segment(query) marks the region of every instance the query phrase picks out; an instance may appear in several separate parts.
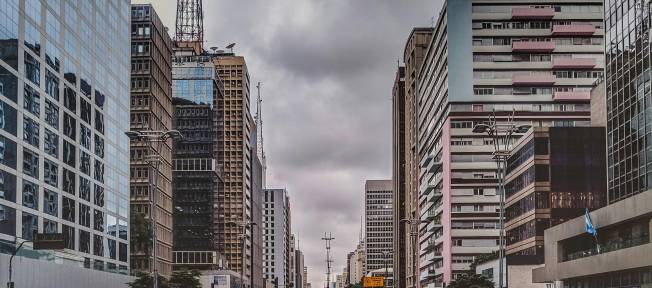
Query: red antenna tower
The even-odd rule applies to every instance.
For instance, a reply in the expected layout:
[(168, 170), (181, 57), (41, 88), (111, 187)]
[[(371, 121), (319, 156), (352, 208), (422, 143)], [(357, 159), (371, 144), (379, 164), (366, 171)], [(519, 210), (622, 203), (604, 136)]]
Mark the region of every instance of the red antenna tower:
[(203, 39), (204, 35), (203, 26), (203, 15), (202, 0), (177, 0), (175, 39), (176, 43), (191, 42), (198, 43), (200, 47), (203, 45)]

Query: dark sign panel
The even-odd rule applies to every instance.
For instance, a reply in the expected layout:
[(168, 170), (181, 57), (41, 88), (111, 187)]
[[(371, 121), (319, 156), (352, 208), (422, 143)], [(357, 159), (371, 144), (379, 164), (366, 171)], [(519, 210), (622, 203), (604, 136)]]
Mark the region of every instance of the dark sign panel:
[(64, 238), (62, 233), (50, 233), (46, 234), (42, 233), (37, 233), (34, 242), (34, 246), (33, 246), (35, 250), (61, 250), (65, 248)]

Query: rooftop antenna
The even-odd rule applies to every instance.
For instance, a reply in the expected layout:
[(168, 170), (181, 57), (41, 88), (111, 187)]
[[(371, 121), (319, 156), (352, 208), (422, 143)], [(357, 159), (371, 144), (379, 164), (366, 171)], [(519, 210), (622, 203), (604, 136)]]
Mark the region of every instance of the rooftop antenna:
[(262, 178), (263, 185), (263, 189), (266, 188), (266, 156), (264, 150), (263, 126), (262, 113), (262, 99), (260, 93), (262, 83), (259, 81), (256, 86), (257, 90), (257, 103), (256, 120), (257, 134), (256, 132), (257, 140), (257, 155), (261, 162), (263, 169)]
[(202, 0), (177, 0), (177, 4), (175, 29), (175, 40), (178, 42), (196, 42), (202, 44), (204, 40), (203, 38), (204, 34), (203, 29), (203, 15)]
[(324, 236), (324, 237), (320, 238), (325, 241), (326, 247), (326, 264), (327, 262), (326, 284), (325, 288), (330, 288), (330, 283), (331, 265), (333, 262), (332, 258), (330, 257), (331, 241), (335, 239), (330, 232), (326, 233), (325, 231)]

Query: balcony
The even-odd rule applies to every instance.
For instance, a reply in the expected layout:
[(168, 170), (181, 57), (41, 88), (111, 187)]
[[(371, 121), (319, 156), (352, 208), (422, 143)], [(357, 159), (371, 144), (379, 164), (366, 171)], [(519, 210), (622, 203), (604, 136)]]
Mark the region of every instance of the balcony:
[(533, 74), (535, 75), (527, 74), (517, 74), (512, 76), (512, 81), (513, 85), (518, 86), (549, 86), (553, 85), (556, 81), (556, 77), (551, 74)]
[(552, 19), (555, 15), (555, 11), (552, 7), (540, 8), (521, 7), (517, 8), (512, 8), (512, 19)]
[(558, 91), (553, 93), (553, 101), (561, 101), (559, 102), (568, 101), (590, 101), (591, 97), (590, 92), (586, 91), (574, 91), (564, 92)]
[(595, 58), (559, 58), (553, 60), (553, 69), (574, 69), (572, 68), (581, 69), (591, 69), (595, 67), (597, 63)]
[(550, 52), (554, 51), (555, 47), (555, 43), (551, 41), (518, 41), (512, 43), (512, 52)]
[(573, 24), (569, 25), (554, 25), (552, 29), (552, 36), (588, 36), (593, 35), (596, 31), (595, 25), (590, 24)]

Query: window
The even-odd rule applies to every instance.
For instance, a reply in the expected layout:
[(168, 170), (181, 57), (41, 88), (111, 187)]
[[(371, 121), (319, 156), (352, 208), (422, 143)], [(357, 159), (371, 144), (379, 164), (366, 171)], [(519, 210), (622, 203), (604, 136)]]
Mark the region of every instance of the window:
[(95, 134), (95, 142), (94, 140), (95, 146), (95, 154), (101, 158), (105, 157), (104, 156), (104, 142), (102, 138), (99, 135)]
[(46, 234), (51, 234), (58, 233), (58, 226), (57, 222), (50, 220), (44, 219), (43, 222), (43, 232)]
[(111, 239), (107, 239), (109, 258), (114, 259), (114, 261), (117, 257), (117, 254), (116, 241)]
[(91, 124), (91, 111), (92, 111), (90, 103), (82, 99), (80, 99), (80, 109), (81, 113), (80, 115), (81, 119), (87, 123)]
[(61, 71), (60, 70), (61, 57), (61, 53), (57, 47), (51, 42), (47, 39), (46, 38), (45, 52), (46, 52), (45, 56), (46, 62), (49, 66), (57, 72)]
[(66, 85), (64, 91), (64, 106), (68, 109), (74, 113), (76, 113), (76, 98), (77, 100), (76, 92), (71, 88)]
[(34, 240), (35, 236), (38, 232), (38, 216), (34, 215), (24, 212), (23, 211), (22, 216), (22, 238), (25, 240)]
[(75, 229), (69, 226), (65, 225), (62, 224), (62, 231), (65, 248), (73, 250), (75, 249)]
[(38, 154), (27, 149), (23, 149), (23, 173), (38, 179), (39, 175), (39, 158)]
[(91, 187), (90, 186), (90, 180), (80, 176), (79, 179), (79, 197), (89, 202), (90, 202)]
[(474, 195), (484, 195), (484, 189), (482, 188), (476, 188), (472, 189), (474, 190)]
[[(1, 129), (15, 136), (17, 132), (17, 110), (0, 100), (0, 129)], [(0, 80), (0, 91), (2, 86), (1, 79)]]
[(27, 180), (23, 179), (22, 200), (24, 208), (25, 207), (32, 208), (30, 209), (38, 210), (38, 195), (39, 197), (38, 189), (38, 185), (35, 184)]
[(26, 51), (24, 52), (25, 76), (25, 77), (37, 86), (40, 86), (40, 62), (39, 62), (30, 54)]
[(37, 122), (26, 116), (24, 116), (23, 123), (23, 140), (27, 143), (31, 144), (37, 148), (39, 147), (39, 125)]
[(52, 132), (47, 129), (45, 129), (44, 145), (44, 149), (46, 153), (56, 158), (58, 158), (58, 135)]
[(7, 201), (16, 202), (16, 176), (4, 171), (0, 170), (0, 199), (9, 200)]
[(94, 187), (94, 204), (100, 207), (104, 207), (104, 189), (102, 186), (95, 184)]
[(60, 92), (59, 91), (59, 79), (57, 75), (49, 71), (49, 69), (46, 69), (46, 78), (45, 76), (46, 84), (45, 89), (47, 94), (53, 98), (58, 101)]
[(85, 253), (90, 253), (90, 232), (82, 230), (80, 230), (79, 233), (79, 251)]
[(23, 106), (25, 110), (31, 113), (37, 117), (41, 116), (40, 115), (40, 96), (38, 92), (33, 89), (30, 85), (25, 84), (24, 87), (24, 104)]
[(75, 211), (76, 207), (75, 205), (75, 201), (71, 199), (66, 197), (62, 197), (62, 219), (63, 219), (70, 222), (75, 222)]
[(17, 150), (16, 143), (9, 139), (1, 135), (0, 136), (0, 144), (5, 149), (0, 149), (0, 163), (9, 167), (16, 169), (16, 160), (17, 162), (16, 152)]
[(80, 203), (79, 204), (79, 224), (90, 228), (90, 207), (84, 204)]
[(46, 183), (55, 187), (58, 187), (58, 167), (55, 163), (45, 159), (44, 162), (44, 180)]
[(53, 103), (46, 99), (45, 102), (45, 122), (47, 123), (54, 128), (58, 130), (59, 126), (59, 109), (57, 105)]
[(128, 247), (126, 243), (119, 243), (119, 261), (126, 262), (127, 262)]
[(93, 248), (94, 246), (94, 255), (99, 256), (103, 256), (104, 254), (104, 248), (103, 241), (103, 237), (99, 235), (94, 235)]
[(95, 230), (103, 232), (104, 230), (104, 213), (99, 210), (94, 209), (94, 215), (93, 219), (94, 223), (94, 228)]
[(91, 175), (90, 161), (90, 157), (89, 154), (81, 150), (79, 151), (80, 159), (80, 165), (79, 169), (84, 173), (88, 175)]
[(64, 113), (64, 134), (74, 140), (76, 139), (76, 121), (73, 117), (66, 113)]
[(90, 150), (91, 140), (91, 131), (89, 128), (82, 124), (80, 124), (80, 144), (85, 148)]
[(50, 215), (57, 217), (58, 215), (58, 194), (55, 192), (48, 189), (44, 189), (43, 206), (43, 212)]
[(76, 163), (76, 147), (72, 144), (67, 141), (63, 140), (63, 159), (64, 163), (65, 163), (72, 167), (75, 167)]
[(102, 134), (104, 133), (104, 128), (103, 115), (98, 112), (100, 111), (95, 110), (95, 129)]
[(73, 195), (75, 195), (75, 181), (76, 181), (74, 172), (68, 170), (64, 168), (63, 169), (63, 188), (62, 186), (63, 191), (69, 193)]

